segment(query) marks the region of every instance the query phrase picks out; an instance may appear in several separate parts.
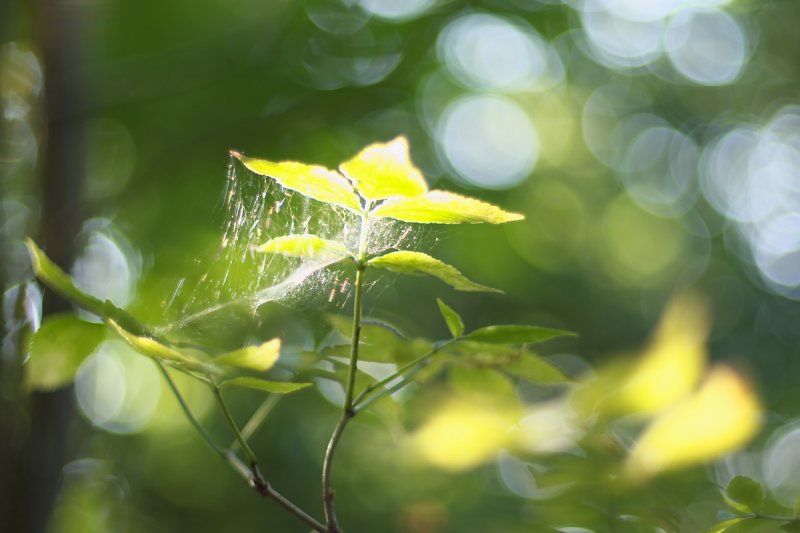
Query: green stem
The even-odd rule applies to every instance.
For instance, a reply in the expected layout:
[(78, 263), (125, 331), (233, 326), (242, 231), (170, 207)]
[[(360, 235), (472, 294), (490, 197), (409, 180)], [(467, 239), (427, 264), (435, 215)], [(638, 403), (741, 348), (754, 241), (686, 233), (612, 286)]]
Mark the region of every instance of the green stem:
[(338, 443), (347, 425), (355, 414), (354, 408), (354, 392), (358, 361), (358, 353), (360, 341), (364, 283), (367, 264), (366, 257), (370, 224), (368, 213), (370, 206), (368, 201), (362, 215), (359, 236), (359, 246), (356, 264), (356, 276), (354, 284), (354, 296), (353, 325), (351, 339), (351, 349), (344, 403), (343, 412), (332, 434), (327, 447), (324, 459), (322, 477), (324, 514), (329, 533), (337, 533), (341, 531), (338, 525), (334, 503), (334, 492), (332, 486), (332, 468), (334, 456)]

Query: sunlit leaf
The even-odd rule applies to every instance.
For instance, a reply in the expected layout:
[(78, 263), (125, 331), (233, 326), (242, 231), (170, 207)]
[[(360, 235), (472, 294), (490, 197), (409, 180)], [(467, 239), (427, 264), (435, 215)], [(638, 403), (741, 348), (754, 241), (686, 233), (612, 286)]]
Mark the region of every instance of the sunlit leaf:
[(82, 362), (94, 351), (105, 335), (105, 328), (103, 324), (87, 322), (70, 313), (65, 313), (47, 316), (37, 331), (31, 335), (28, 347), (30, 355), (25, 364), (25, 384), (30, 390), (50, 391), (63, 387), (71, 383)]
[(735, 517), (730, 519), (725, 520), (716, 524), (707, 530), (706, 529), (706, 533), (722, 533), (732, 527), (736, 525), (752, 518), (753, 517)]
[(576, 336), (575, 333), (564, 330), (537, 326), (519, 325), (495, 325), (478, 329), (464, 336), (465, 340), (488, 343), (507, 344), (539, 343), (553, 338), (567, 336)]
[(342, 206), (357, 212), (361, 211), (360, 200), (349, 182), (337, 172), (321, 166), (289, 161), (281, 162), (275, 162), (247, 157), (237, 152), (230, 153), (239, 159), (252, 172), (272, 178), (283, 187), (296, 191), (305, 196), (327, 203)]
[(666, 470), (688, 466), (718, 457), (743, 445), (754, 436), (760, 426), (761, 412), (760, 403), (748, 383), (729, 367), (719, 365), (711, 370), (708, 376), (697, 392), (658, 416), (644, 432), (633, 448), (627, 461), (626, 470), (629, 476), (636, 479), (645, 479)]
[(340, 165), (341, 172), (351, 180), (361, 195), (368, 200), (378, 200), (394, 196), (411, 197), (423, 194), (427, 191), (427, 184), (421, 173), (410, 160), (408, 143), (405, 137), (400, 136), (387, 143), (375, 143), (367, 146), (353, 158)]
[(427, 274), (438, 278), (458, 290), (467, 291), (502, 292), (496, 289), (472, 282), (462, 274), (454, 267), (424, 253), (411, 251), (396, 251), (371, 259), (368, 263), (373, 266), (404, 274)]
[(460, 315), (451, 308), (440, 299), (437, 298), (437, 303), (441, 314), (444, 319), (449, 331), (454, 338), (460, 337), (463, 333), (464, 329), (464, 325)]
[(125, 330), (113, 320), (109, 319), (106, 321), (111, 328), (116, 333), (132, 347), (139, 352), (154, 359), (195, 370), (210, 370), (214, 368), (193, 357), (182, 353), (172, 348), (167, 346), (152, 338), (145, 336), (137, 336)]
[(513, 436), (510, 430), (516, 422), (516, 414), (499, 405), (459, 398), (451, 400), (437, 409), (434, 413), (411, 437), (411, 446), (420, 456), (438, 468), (450, 471), (463, 471), (493, 459), (499, 451), (512, 442)]
[(220, 386), (232, 386), (257, 390), (270, 393), (283, 394), (294, 392), (305, 388), (311, 386), (311, 383), (300, 383), (273, 381), (250, 377), (238, 377), (226, 380), (220, 383)]
[(213, 362), (220, 365), (233, 366), (263, 372), (269, 370), (279, 358), (281, 346), (281, 338), (276, 338), (255, 346), (251, 346), (230, 352), (214, 358)]
[(259, 252), (280, 254), (293, 257), (314, 258), (327, 258), (335, 261), (346, 257), (350, 254), (345, 246), (340, 242), (322, 238), (318, 236), (310, 234), (305, 234), (301, 235), (289, 235), (274, 238), (256, 247), (255, 250)]
[(738, 511), (744, 513), (755, 513), (760, 510), (764, 502), (764, 489), (759, 483), (745, 476), (735, 476), (728, 484), (723, 494), (725, 501), (729, 506)]
[(472, 198), (445, 191), (431, 191), (421, 196), (390, 198), (371, 211), (371, 216), (392, 218), (406, 222), (448, 224), (483, 223), (499, 224), (524, 219), (523, 215), (505, 211), (494, 205)]

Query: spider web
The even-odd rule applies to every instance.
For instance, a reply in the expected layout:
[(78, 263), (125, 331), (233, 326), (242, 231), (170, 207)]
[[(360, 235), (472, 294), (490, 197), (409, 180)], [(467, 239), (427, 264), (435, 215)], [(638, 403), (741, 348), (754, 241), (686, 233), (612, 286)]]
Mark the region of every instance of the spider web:
[[(344, 263), (332, 264), (331, 259), (293, 258), (254, 250), (259, 245), (278, 236), (310, 234), (342, 242), (351, 250), (357, 250), (361, 219), (351, 211), (314, 200), (281, 186), (273, 180), (251, 172), (231, 156), (220, 208), (223, 212), (223, 222), (215, 250), (208, 259), (199, 261), (196, 279), (183, 278), (177, 284), (165, 306), (165, 313), (178, 318), (158, 329), (163, 333), (207, 327), (237, 317), (248, 315), (254, 319), (260, 307), (272, 301), (297, 308), (343, 308), (351, 297), (353, 267)], [(371, 220), (367, 255), (377, 255), (390, 249), (414, 249), (432, 231), (428, 228), (409, 225), (388, 219)], [(381, 281), (369, 281), (369, 286), (382, 285)]]

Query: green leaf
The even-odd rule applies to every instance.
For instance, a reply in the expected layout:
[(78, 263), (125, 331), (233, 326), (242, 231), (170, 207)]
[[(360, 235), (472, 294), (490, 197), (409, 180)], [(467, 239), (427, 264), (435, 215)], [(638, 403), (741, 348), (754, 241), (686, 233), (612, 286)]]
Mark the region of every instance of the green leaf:
[(545, 359), (533, 353), (527, 352), (523, 352), (520, 356), (502, 366), (502, 370), (511, 375), (526, 380), (530, 382), (545, 385), (566, 383), (572, 380), (560, 369)]
[(751, 519), (753, 517), (735, 517), (730, 519), (725, 520), (716, 524), (707, 530), (706, 529), (706, 533), (721, 533), (727, 530), (727, 529), (747, 520)]
[(463, 334), (464, 326), (462, 319), (458, 313), (451, 308), (440, 299), (437, 298), (437, 303), (441, 314), (451, 334), (454, 338), (458, 338)]
[(424, 253), (411, 251), (395, 251), (369, 260), (369, 265), (404, 274), (427, 274), (438, 278), (458, 290), (467, 291), (502, 292), (496, 289), (472, 282), (462, 274), (454, 267)]
[(497, 325), (481, 328), (470, 333), (463, 337), (464, 339), (481, 342), (500, 344), (512, 344), (535, 343), (542, 342), (552, 338), (566, 336), (575, 336), (575, 333), (564, 330), (535, 326), (518, 325)]
[(309, 234), (301, 235), (290, 235), (274, 238), (255, 248), (257, 252), (274, 253), (293, 257), (314, 258), (328, 258), (332, 260), (338, 260), (351, 255), (345, 246), (341, 243), (337, 241), (325, 239), (315, 235)]
[(746, 513), (757, 513), (761, 508), (764, 502), (764, 489), (759, 483), (745, 476), (735, 476), (728, 484), (723, 494), (723, 498), (728, 505), (739, 512)]
[(337, 172), (318, 165), (310, 165), (291, 161), (275, 162), (247, 157), (232, 150), (231, 155), (237, 158), (252, 172), (272, 178), (285, 188), (296, 191), (303, 195), (319, 201), (344, 207), (357, 212), (361, 212), (360, 200), (349, 182)]
[(523, 215), (505, 211), (494, 205), (472, 198), (445, 191), (431, 191), (423, 195), (407, 198), (400, 197), (388, 199), (370, 212), (370, 216), (391, 218), (407, 222), (448, 224), (485, 223), (499, 224), (524, 219)]
[(213, 367), (204, 363), (198, 359), (187, 355), (167, 346), (152, 338), (144, 336), (137, 336), (125, 330), (113, 320), (109, 319), (106, 321), (110, 327), (114, 331), (133, 348), (144, 355), (160, 361), (184, 367), (191, 370), (212, 371)]
[(361, 196), (370, 201), (382, 199), (394, 196), (411, 197), (424, 194), (427, 190), (427, 183), (418, 168), (410, 161), (408, 141), (404, 137), (400, 136), (387, 143), (374, 143), (366, 147), (353, 158), (340, 165), (340, 171), (351, 180)]
[(224, 354), (213, 359), (215, 364), (231, 366), (263, 372), (272, 368), (279, 357), (281, 346), (281, 338), (275, 338), (256, 346), (250, 346)]
[(299, 383), (272, 381), (249, 377), (237, 377), (221, 382), (220, 386), (233, 386), (257, 390), (270, 393), (283, 394), (294, 392), (302, 389), (311, 386), (311, 383)]
[(38, 330), (30, 336), (28, 346), (30, 356), (25, 365), (25, 384), (30, 390), (47, 391), (55, 390), (70, 384), (82, 362), (93, 352), (105, 336), (105, 328), (103, 324), (87, 322), (70, 313), (61, 313), (46, 317)]
[(800, 523), (796, 521), (788, 521), (781, 525), (781, 530), (796, 533), (800, 532)]

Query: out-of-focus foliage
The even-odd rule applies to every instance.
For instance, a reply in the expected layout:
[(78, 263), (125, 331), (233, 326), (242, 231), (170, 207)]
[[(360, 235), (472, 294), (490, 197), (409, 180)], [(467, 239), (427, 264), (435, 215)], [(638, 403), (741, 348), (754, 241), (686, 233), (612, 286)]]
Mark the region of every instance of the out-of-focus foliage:
[[(435, 295), (457, 310), (468, 333), (488, 324), (539, 324), (580, 332), (578, 339), (559, 339), (530, 351), (456, 343), (418, 374), (420, 391), (375, 405), (375, 412), (355, 422), (337, 457), (337, 503), (348, 531), (529, 531), (542, 525), (598, 531), (702, 530), (727, 517), (736, 530), (771, 531), (782, 524), (717, 514), (727, 505), (719, 490), (741, 475), (763, 487), (762, 514), (791, 517), (800, 489), (799, 331), (800, 235), (800, 121), (798, 3), (785, 0), (480, 0), (368, 0), (111, 2), (74, 3), (82, 28), (73, 74), (86, 82), (85, 227), (75, 240), (80, 253), (71, 270), (77, 284), (103, 304), (119, 307), (188, 345), (205, 344), (222, 353), (281, 337), (285, 353), (272, 371), (280, 381), (305, 364), (307, 352), (341, 346), (319, 314), (349, 309), (352, 285), (343, 269), (307, 277), (275, 303), (269, 290), (302, 260), (254, 251), (294, 223), (325, 239), (342, 237), (343, 224), (304, 199), (265, 187), (228, 152), (335, 167), (369, 143), (407, 135), (414, 163), (435, 189), (480, 198), (526, 216), (504, 227), (466, 227), (446, 235), (432, 228), (385, 229), (386, 240), (376, 254), (420, 247), (505, 295), (451, 291), (436, 280), (375, 277), (365, 299), (367, 315), (397, 339), (446, 338), (455, 321), (440, 319)], [(276, 531), (304, 531), (290, 516), (252, 496), (199, 441), (149, 362), (118, 339), (106, 337), (78, 368), (75, 393), (81, 428), (93, 428), (66, 469), (54, 531), (229, 531), (270, 527)], [(35, 234), (41, 216), (36, 180), (46, 155), (43, 63), (34, 9), (14, 0), (0, 5), (0, 153), (4, 360), (11, 355), (16, 333), (38, 324), (40, 293), (25, 284), (30, 275), (23, 237)], [(715, 371), (705, 375), (705, 358), (731, 366), (758, 392), (765, 409), (761, 432), (748, 446), (711, 464), (675, 471), (630, 486), (616, 477), (629, 451), (645, 448), (648, 434), (683, 408), (698, 414)], [(318, 508), (318, 470), (341, 391), (323, 373), (318, 393), (302, 391), (281, 401), (251, 443), (268, 464), (269, 477), (306, 508)], [(504, 407), (509, 400), (524, 406), (510, 435), (491, 435), (500, 454), (471, 451), (473, 469), (454, 474), (429, 467), (414, 448), (452, 398), (477, 403), (474, 429), (493, 403), (466, 395), (478, 388)], [(588, 413), (565, 399), (572, 385), (542, 386), (523, 378), (543, 369), (570, 377), (629, 384)], [(670, 295), (688, 285), (708, 297), (712, 325), (683, 308), (646, 341)], [(213, 416), (207, 391), (177, 377), (197, 416), (216, 434), (225, 435), (224, 421)], [(226, 390), (241, 419), (259, 404), (259, 392)], [(373, 349), (375, 366), (362, 365), (367, 383), (390, 374)], [(713, 409), (750, 411), (750, 391)], [(617, 367), (618, 355), (641, 347), (643, 353)], [(586, 416), (603, 418), (604, 432), (586, 428)], [(429, 347), (402, 352), (409, 361)], [(247, 294), (265, 303), (254, 312)]]

